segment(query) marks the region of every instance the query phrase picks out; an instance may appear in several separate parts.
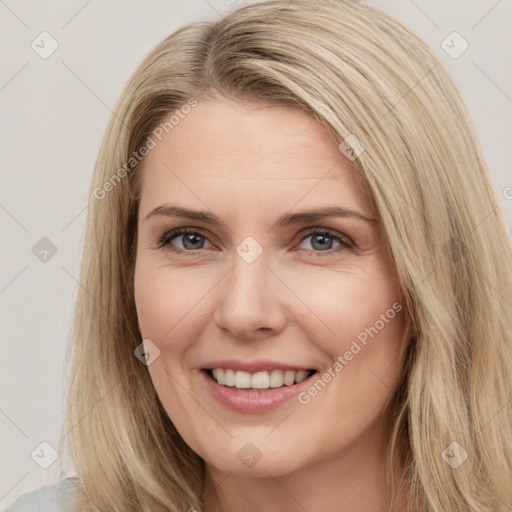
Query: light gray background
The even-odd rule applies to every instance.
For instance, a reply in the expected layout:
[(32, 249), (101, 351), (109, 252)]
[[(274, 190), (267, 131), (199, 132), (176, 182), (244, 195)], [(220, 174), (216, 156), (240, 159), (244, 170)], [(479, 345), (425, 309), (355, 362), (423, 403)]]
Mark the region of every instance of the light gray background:
[[(43, 440), (57, 449), (64, 409), (63, 395), (68, 374), (64, 358), (70, 338), (73, 304), (76, 296), (86, 214), (88, 190), (96, 157), (108, 119), (126, 81), (144, 57), (162, 39), (183, 24), (196, 18), (215, 17), (235, 3), (221, 0), (164, 1), (78, 0), (68, 1), (0, 0), (0, 41), (3, 55), (0, 70), (1, 140), (1, 164), (0, 217), (2, 236), (0, 283), (0, 305), (2, 344), (0, 402), (1, 455), (0, 508), (6, 507), (22, 493), (59, 480), (58, 462), (43, 470), (30, 456)], [(510, 24), (511, 0), (424, 0), (384, 0), (366, 2), (394, 15), (426, 41), (449, 68), (473, 116), (508, 225), (512, 233), (511, 112), (512, 108)], [(455, 30), (469, 42), (469, 49), (456, 60), (442, 50), (440, 43)], [(58, 42), (58, 48), (48, 59), (42, 59), (30, 45), (45, 30)], [(58, 250), (45, 264), (31, 250), (42, 237), (48, 237)], [(65, 475), (74, 475), (72, 466), (64, 460)], [(37, 453), (49, 453), (44, 445)]]

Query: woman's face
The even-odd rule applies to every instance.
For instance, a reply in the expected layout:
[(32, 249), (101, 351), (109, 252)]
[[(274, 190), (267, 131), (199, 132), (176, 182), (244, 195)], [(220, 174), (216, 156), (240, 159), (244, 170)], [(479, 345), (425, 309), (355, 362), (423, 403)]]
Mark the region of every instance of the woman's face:
[(380, 421), (384, 407), (395, 391), (402, 368), (401, 344), (405, 326), (400, 291), (376, 223), (374, 210), (357, 185), (350, 164), (321, 125), (301, 111), (292, 108), (214, 100), (199, 103), (147, 154), (139, 213), (135, 295), (139, 326), (149, 356), (149, 371), (159, 398), (173, 423), (188, 445), (216, 470), (257, 475), (282, 475), (326, 461), (365, 462), (380, 460), (387, 437), (385, 422)]

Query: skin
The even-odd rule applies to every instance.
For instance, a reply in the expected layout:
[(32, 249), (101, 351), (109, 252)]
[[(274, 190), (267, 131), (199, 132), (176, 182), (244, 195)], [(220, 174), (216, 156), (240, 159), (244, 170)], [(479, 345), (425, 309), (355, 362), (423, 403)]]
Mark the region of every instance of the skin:
[[(386, 509), (385, 452), (390, 423), (385, 405), (395, 392), (402, 369), (405, 310), (400, 311), (307, 405), (294, 399), (273, 410), (255, 415), (231, 411), (211, 397), (199, 376), (199, 369), (209, 361), (232, 358), (245, 360), (266, 359), (319, 369), (319, 377), (346, 351), (359, 333), (371, 326), (402, 297), (378, 224), (351, 217), (332, 217), (280, 227), (272, 227), (282, 214), (339, 205), (375, 220), (376, 212), (356, 183), (350, 163), (322, 126), (304, 112), (288, 107), (217, 99), (200, 102), (147, 156), (140, 200), (135, 285), (135, 296), (140, 332), (157, 346), (161, 354), (147, 368), (163, 406), (186, 443), (206, 461), (205, 509), (209, 511), (314, 511), (375, 512)], [(161, 215), (145, 216), (164, 203), (217, 214), (223, 224), (211, 225), (203, 221)], [(185, 249), (186, 236), (176, 236), (164, 248), (156, 248), (158, 239), (177, 226), (199, 230), (201, 237)], [(235, 250), (247, 236), (253, 237), (264, 250), (254, 262), (248, 264)], [(236, 455), (249, 441), (261, 452), (261, 460), (247, 468)], [(338, 236), (347, 237), (356, 245), (348, 249), (328, 235), (322, 246), (315, 242), (319, 235), (312, 228), (334, 230)]]

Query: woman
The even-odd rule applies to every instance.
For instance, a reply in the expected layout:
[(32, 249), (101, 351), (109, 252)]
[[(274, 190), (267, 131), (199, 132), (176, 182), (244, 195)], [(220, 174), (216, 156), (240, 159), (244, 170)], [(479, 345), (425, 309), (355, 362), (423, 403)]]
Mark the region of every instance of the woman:
[(106, 134), (94, 174), (75, 327), (76, 345), (67, 427), (78, 477), (61, 483), (76, 499), (64, 510), (225, 511), (239, 510), (414, 511), (500, 511), (512, 506), (511, 314), (511, 245), (472, 124), (452, 81), (428, 48), (400, 24), (378, 10), (350, 0), (274, 1), (243, 7), (217, 23), (197, 23), (180, 29), (156, 47), (135, 73), (122, 96)]

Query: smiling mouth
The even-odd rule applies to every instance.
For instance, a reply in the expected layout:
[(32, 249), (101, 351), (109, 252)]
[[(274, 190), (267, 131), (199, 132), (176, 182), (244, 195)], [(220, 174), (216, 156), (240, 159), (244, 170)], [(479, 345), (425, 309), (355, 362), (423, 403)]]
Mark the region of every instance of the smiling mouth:
[(308, 370), (295, 371), (289, 370), (285, 371), (281, 370), (263, 371), (252, 373), (227, 369), (216, 368), (214, 369), (202, 369), (206, 374), (219, 385), (239, 391), (262, 391), (280, 388), (290, 387), (303, 381), (318, 372), (314, 369)]

